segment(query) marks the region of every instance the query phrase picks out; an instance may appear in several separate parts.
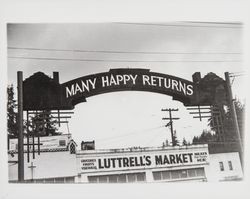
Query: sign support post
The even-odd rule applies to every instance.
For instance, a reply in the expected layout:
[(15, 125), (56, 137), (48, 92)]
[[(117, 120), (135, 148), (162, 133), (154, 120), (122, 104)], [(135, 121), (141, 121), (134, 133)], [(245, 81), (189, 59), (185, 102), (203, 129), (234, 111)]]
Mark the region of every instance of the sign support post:
[(24, 180), (24, 156), (23, 133), (23, 73), (20, 71), (18, 71), (17, 74), (17, 78), (18, 96), (18, 119), (17, 117), (18, 125), (18, 180), (19, 182), (23, 182)]
[[(243, 160), (243, 156), (242, 158), (243, 152), (243, 147), (240, 134), (238, 123), (237, 116), (235, 108), (234, 99), (233, 99), (231, 86), (229, 74), (228, 72), (225, 72), (225, 76), (226, 84), (228, 91), (228, 96), (231, 113), (231, 116), (233, 121), (234, 131), (235, 129), (238, 140), (240, 149), (241, 159), (242, 160)], [(242, 166), (243, 168), (243, 165)]]

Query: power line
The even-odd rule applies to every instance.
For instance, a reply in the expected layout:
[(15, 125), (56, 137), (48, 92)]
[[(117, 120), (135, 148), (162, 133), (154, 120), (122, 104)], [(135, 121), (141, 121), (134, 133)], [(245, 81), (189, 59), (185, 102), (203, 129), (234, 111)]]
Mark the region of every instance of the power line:
[(233, 77), (236, 78), (234, 77), (244, 76), (245, 74), (245, 72), (243, 71), (241, 72), (237, 72), (229, 73), (229, 77)]
[(108, 53), (115, 54), (241, 54), (243, 53), (233, 52), (159, 52), (161, 51), (157, 52), (136, 51), (122, 51), (104, 50), (89, 50), (71, 49), (59, 49), (41, 48), (22, 47), (8, 47), (8, 49), (15, 50), (20, 50), (39, 51), (45, 51), (64, 52), (75, 52), (94, 53), (105, 53), (110, 54)]
[[(161, 135), (161, 133), (163, 133), (163, 132), (160, 131), (155, 134), (153, 138), (147, 141), (147, 142), (145, 143), (146, 147), (148, 144), (153, 143), (156, 140), (156, 138), (158, 138)], [(165, 133), (165, 132), (164, 133)]]
[[(185, 27), (202, 28), (234, 28), (232, 29), (237, 28), (243, 28), (240, 26), (229, 26), (213, 25), (198, 25), (182, 24), (165, 24), (149, 23), (136, 23), (120, 22), (115, 22), (119, 24), (132, 25), (136, 25), (147, 26), (151, 26), (168, 27)], [(231, 25), (233, 24), (228, 24)]]
[(234, 72), (228, 74), (236, 74), (241, 73), (245, 73), (245, 71), (237, 71), (239, 72)]
[(163, 126), (158, 126), (156, 127), (150, 128), (142, 130), (141, 130), (138, 132), (135, 131), (128, 133), (116, 136), (109, 137), (101, 139), (96, 139), (96, 141), (101, 141), (110, 140), (122, 138), (129, 136), (137, 135), (138, 134), (150, 132), (151, 133), (152, 131), (165, 127)]
[(230, 85), (232, 86), (234, 82), (236, 77), (239, 78), (237, 77), (245, 76), (245, 72), (235, 72), (233, 73), (229, 73), (229, 77), (232, 78), (231, 84)]
[(235, 77), (244, 76), (246, 74), (240, 74), (236, 75), (231, 75), (228, 77)]
[(35, 60), (39, 60), (56, 61), (71, 61), (88, 62), (135, 62), (133, 63), (139, 62), (152, 63), (156, 62), (161, 63), (172, 62), (184, 62), (188, 63), (203, 62), (240, 62), (242, 61), (238, 60), (115, 60), (97, 59), (82, 59), (64, 58), (58, 58), (40, 57), (21, 57), (11, 56), (7, 58), (14, 59), (20, 59)]

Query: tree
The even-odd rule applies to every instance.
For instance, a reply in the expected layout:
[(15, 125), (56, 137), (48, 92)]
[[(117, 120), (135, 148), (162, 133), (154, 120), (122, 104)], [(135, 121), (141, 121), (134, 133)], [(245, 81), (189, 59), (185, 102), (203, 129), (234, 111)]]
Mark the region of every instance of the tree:
[[(56, 131), (58, 130), (56, 126), (57, 121), (52, 117), (51, 111), (45, 111), (45, 114), (38, 114), (32, 117), (30, 117), (30, 119), (29, 124), (26, 120), (23, 125), (24, 129), (24, 135), (26, 135), (27, 129), (28, 127), (30, 133), (34, 133), (35, 137), (36, 135), (37, 137), (39, 132), (39, 136), (59, 135), (62, 134)], [(14, 98), (15, 92), (14, 94), (14, 89), (13, 85), (11, 85), (7, 87), (7, 124), (8, 138), (17, 138), (18, 136), (17, 115), (17, 102)]]
[(205, 130), (203, 130), (202, 134), (199, 136), (194, 136), (192, 142), (192, 144), (207, 144), (211, 142), (213, 142), (217, 140), (217, 136), (216, 135), (211, 133), (211, 131)]
[(183, 146), (187, 146), (188, 144), (188, 143), (184, 137), (182, 143)]
[[(220, 114), (221, 112), (222, 124), (224, 128), (224, 133), (225, 141), (228, 142), (234, 141), (238, 140), (233, 124), (232, 118), (231, 115), (232, 114), (230, 109), (229, 109), (226, 111), (222, 109), (221, 108)], [(235, 108), (240, 132), (241, 139), (243, 139), (244, 135), (244, 121), (245, 109), (245, 105), (243, 104), (238, 100), (236, 100), (234, 104), (235, 104)], [(209, 125), (214, 132), (218, 135), (218, 130), (217, 126), (218, 124), (212, 120), (212, 116), (209, 120)]]
[[(238, 100), (236, 100), (234, 104), (235, 104), (235, 108), (237, 117), (237, 120), (239, 128), (241, 139), (245, 138), (244, 137), (244, 125), (245, 109), (245, 105), (243, 104)], [(235, 131), (233, 127), (233, 124), (231, 116), (231, 111), (229, 110), (226, 114), (225, 129), (227, 133), (228, 131), (228, 135), (230, 139), (231, 140), (236, 140), (238, 139)]]
[(177, 139), (176, 131), (174, 131), (172, 143), (172, 146), (179, 146), (179, 141)]
[(166, 141), (162, 143), (162, 147), (168, 147), (169, 146), (169, 142), (166, 138)]
[(17, 107), (16, 100), (14, 98), (14, 90), (13, 85), (11, 85), (7, 87), (7, 126), (8, 138), (17, 138), (18, 136), (17, 118), (17, 114), (16, 107)]
[(54, 120), (53, 117), (51, 113), (51, 111), (47, 110), (48, 111), (44, 111), (44, 113), (40, 113), (32, 117), (31, 118), (29, 124), (29, 130), (32, 134), (33, 132), (35, 136), (50, 136), (61, 135), (61, 133), (56, 131), (58, 130), (58, 129), (56, 125), (57, 122), (55, 118)]

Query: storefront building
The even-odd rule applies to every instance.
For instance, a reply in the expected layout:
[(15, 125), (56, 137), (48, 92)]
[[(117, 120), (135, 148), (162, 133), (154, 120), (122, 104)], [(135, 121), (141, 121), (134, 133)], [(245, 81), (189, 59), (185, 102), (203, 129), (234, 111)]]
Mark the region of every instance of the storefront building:
[(208, 150), (206, 145), (196, 145), (198, 146), (182, 147), (146, 148), (138, 148), (120, 149), (96, 151), (82, 151), (77, 154), (78, 170), (79, 175), (78, 180), (80, 182), (101, 182), (99, 183), (109, 182), (113, 183), (120, 182), (152, 182), (190, 180), (197, 181), (206, 181), (205, 168), (209, 163), (208, 156)]
[[(100, 150), (77, 150), (77, 146), (70, 135), (60, 135), (62, 136), (41, 137), (41, 143), (42, 143), (39, 156), (36, 151), (34, 160), (31, 152), (29, 162), (27, 160), (27, 147), (25, 151), (25, 182), (48, 183), (122, 183), (167, 182), (190, 181), (214, 181), (241, 180), (243, 176), (240, 160), (237, 152), (225, 153), (209, 154), (207, 145), (176, 146), (177, 147), (137, 148), (116, 149)], [(9, 182), (17, 182), (17, 155), (16, 146), (17, 140), (11, 140), (9, 152)]]

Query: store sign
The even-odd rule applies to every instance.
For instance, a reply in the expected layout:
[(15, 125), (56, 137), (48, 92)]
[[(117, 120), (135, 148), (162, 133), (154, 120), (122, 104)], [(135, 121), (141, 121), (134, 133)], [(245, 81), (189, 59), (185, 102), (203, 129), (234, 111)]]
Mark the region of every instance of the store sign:
[(81, 171), (84, 172), (98, 171), (117, 170), (133, 169), (146, 168), (169, 167), (184, 165), (188, 165), (203, 164), (208, 162), (208, 150), (192, 152), (184, 152), (166, 153), (160, 152), (153, 154), (152, 153), (137, 155), (139, 154), (133, 155), (127, 155), (125, 156), (121, 155), (111, 156), (107, 156), (91, 158), (80, 158), (80, 163)]
[(146, 91), (159, 93), (163, 94), (172, 95), (174, 99), (184, 102), (189, 102), (194, 93), (194, 87), (192, 82), (173, 76), (168, 75), (164, 74), (151, 72), (146, 69), (112, 69), (108, 72), (102, 73), (86, 76), (76, 79), (70, 81), (62, 84), (62, 94), (66, 101), (72, 101), (73, 104), (83, 101), (78, 98), (85, 98), (96, 95), (109, 92), (122, 91)]
[[(61, 135), (57, 136), (40, 137), (40, 150), (51, 149), (53, 149), (66, 148), (68, 143), (69, 138), (68, 135)], [(9, 150), (18, 150), (18, 139), (10, 139), (10, 145)], [(38, 143), (38, 137), (35, 137), (33, 141), (33, 139), (34, 138), (29, 138), (29, 146), (31, 150), (33, 146), (32, 147), (33, 142), (36, 144)], [(27, 139), (24, 139), (24, 150), (27, 150)], [(37, 149), (37, 145), (35, 148)]]

